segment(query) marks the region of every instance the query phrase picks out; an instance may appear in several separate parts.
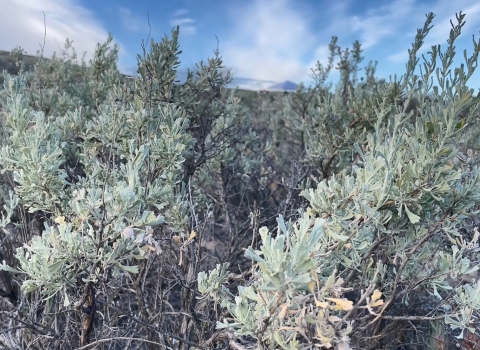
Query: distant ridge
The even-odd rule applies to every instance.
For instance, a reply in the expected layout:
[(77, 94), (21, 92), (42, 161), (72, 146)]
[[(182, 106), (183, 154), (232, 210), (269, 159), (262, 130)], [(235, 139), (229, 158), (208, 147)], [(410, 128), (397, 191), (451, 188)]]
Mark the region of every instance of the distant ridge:
[(284, 81), (286, 82), (276, 84), (269, 87), (268, 90), (275, 91), (288, 91), (292, 92), (297, 90), (298, 85), (290, 81)]

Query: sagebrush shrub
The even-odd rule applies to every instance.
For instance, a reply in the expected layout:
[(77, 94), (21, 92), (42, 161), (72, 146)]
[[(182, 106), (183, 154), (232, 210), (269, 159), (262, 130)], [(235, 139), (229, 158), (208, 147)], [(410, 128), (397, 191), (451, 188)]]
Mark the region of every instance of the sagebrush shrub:
[[(3, 346), (24, 349), (37, 342), (43, 347), (127, 347), (134, 343), (149, 348), (246, 348), (251, 345), (267, 349), (351, 348), (366, 349), (391, 348), (407, 342), (441, 348), (455, 337), (473, 339), (480, 300), (480, 288), (474, 276), (478, 259), (478, 231), (467, 226), (477, 213), (479, 172), (476, 152), (479, 100), (465, 84), (476, 69), (480, 45), (474, 40), (474, 52), (460, 68), (451, 69), (455, 42), (465, 21), (461, 12), (452, 28), (445, 53), (433, 45), (419, 75), (417, 55), (435, 17), (430, 13), (415, 39), (404, 76), (389, 82), (375, 78), (375, 64), (367, 65), (364, 80), (358, 80), (362, 46), (356, 41), (351, 50), (342, 50), (332, 38), (328, 67), (317, 65), (313, 72), (315, 87), (272, 98), (259, 94), (256, 101), (240, 101), (237, 90), (226, 93), (224, 86), (232, 80), (228, 72), (224, 74), (218, 51), (182, 84), (175, 81), (179, 61), (178, 28), (158, 44), (151, 40), (150, 51), (138, 56), (138, 78), (121, 76), (116, 66), (118, 47), (110, 48), (112, 37), (98, 47), (90, 63), (75, 64), (68, 40), (62, 58), (39, 59), (33, 71), (22, 70), (18, 76), (4, 74), (0, 100), (3, 115), (0, 160), (3, 210), (0, 225), (8, 235), (3, 235), (1, 249), (10, 253), (1, 266), (0, 283), (11, 279), (23, 289), (0, 285), (4, 333), (0, 338)], [(325, 82), (338, 55), (341, 78), (333, 92)], [(44, 226), (38, 232), (27, 225), (35, 220)], [(410, 108), (410, 101), (419, 101), (415, 109)], [(12, 52), (21, 59), (20, 47)], [(12, 247), (18, 247), (13, 261)]]

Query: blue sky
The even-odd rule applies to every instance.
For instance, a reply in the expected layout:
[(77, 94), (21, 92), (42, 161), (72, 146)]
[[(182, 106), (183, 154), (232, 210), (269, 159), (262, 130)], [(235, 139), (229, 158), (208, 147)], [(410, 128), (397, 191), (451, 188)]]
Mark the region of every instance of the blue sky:
[[(147, 17), (149, 11), (152, 37), (159, 42), (165, 33), (170, 35), (172, 27), (180, 25), (181, 70), (195, 67), (195, 63), (213, 56), (213, 51), (217, 46), (217, 35), (220, 53), (227, 68), (231, 68), (234, 77), (252, 79), (243, 81), (241, 87), (254, 89), (263, 88), (275, 82), (291, 81), (297, 83), (303, 81), (307, 86), (312, 80), (309, 75), (317, 60), (325, 63), (328, 55), (328, 45), (333, 35), (340, 37), (338, 42), (343, 48), (351, 47), (354, 40), (359, 40), (364, 50), (362, 68), (371, 60), (378, 60), (378, 76), (386, 78), (392, 74), (403, 74), (408, 52), (418, 28), (423, 26), (426, 12), (435, 12), (434, 27), (427, 38), (422, 53), (426, 53), (432, 44), (440, 44), (445, 47), (450, 28), (449, 19), (455, 20), (455, 13), (462, 11), (466, 14), (466, 24), (457, 45), (457, 65), (463, 61), (463, 49), (472, 54), (472, 34), (478, 39), (480, 28), (480, 2), (476, 0), (403, 0), (391, 1), (369, 0), (362, 1), (348, 0), (168, 0), (116, 0), (2, 0), (0, 15), (0, 49), (9, 51), (18, 44), (33, 55), (43, 42), (44, 22), (42, 11), (46, 12), (47, 38), (44, 52), (49, 58), (54, 51), (60, 52), (67, 37), (72, 41), (80, 57), (87, 50), (86, 59), (91, 58), (96, 43), (105, 41), (109, 31), (113, 34), (115, 42), (120, 45), (119, 70), (129, 75), (136, 71), (136, 54), (141, 52), (142, 39), (146, 40), (149, 32)], [(480, 67), (468, 84), (472, 87), (480, 88)], [(331, 79), (336, 83), (338, 75), (334, 74)]]

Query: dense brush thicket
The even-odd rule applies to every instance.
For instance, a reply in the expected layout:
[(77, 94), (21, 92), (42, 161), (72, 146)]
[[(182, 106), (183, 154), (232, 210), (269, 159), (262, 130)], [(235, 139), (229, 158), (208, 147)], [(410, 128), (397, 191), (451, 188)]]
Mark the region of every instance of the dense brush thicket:
[[(242, 102), (237, 91), (224, 88), (233, 78), (224, 71), (218, 50), (180, 85), (175, 79), (179, 63), (178, 28), (137, 57), (139, 78), (121, 76), (117, 68), (118, 46), (111, 46), (112, 37), (97, 47), (91, 62), (78, 62), (68, 39), (61, 58), (40, 59), (32, 70), (21, 69), (18, 75), (2, 74), (0, 96), (0, 346), (9, 349), (342, 349), (449, 349), (457, 346), (472, 350), (479, 338), (480, 285), (477, 278), (479, 252), (477, 223), (480, 177), (478, 166), (478, 119), (480, 100), (466, 84), (477, 66), (480, 43), (473, 40), (473, 52), (459, 68), (452, 67), (456, 41), (466, 16), (460, 12), (452, 26), (446, 50), (434, 45), (419, 64), (418, 53), (435, 17), (428, 13), (424, 27), (418, 30), (403, 76), (389, 81), (376, 78), (374, 63), (361, 70), (362, 54), (360, 42), (344, 50), (332, 39), (328, 66), (317, 65), (311, 72), (316, 86), (285, 95), (259, 94)], [(340, 81), (334, 88), (326, 83), (332, 69), (340, 70)], [(17, 47), (11, 52), (22, 69), (23, 51)]]

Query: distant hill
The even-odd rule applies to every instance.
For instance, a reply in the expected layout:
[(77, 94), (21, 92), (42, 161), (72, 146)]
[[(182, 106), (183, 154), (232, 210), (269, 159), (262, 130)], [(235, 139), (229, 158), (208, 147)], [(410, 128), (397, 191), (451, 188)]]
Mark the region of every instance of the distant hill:
[[(19, 70), (15, 63), (15, 57), (10, 56), (10, 52), (0, 50), (0, 73), (6, 70), (10, 74), (14, 75), (18, 74)], [(37, 56), (24, 55), (24, 61), (26, 65), (27, 70), (33, 69), (34, 64), (38, 61)]]
[(268, 90), (273, 91), (282, 91), (293, 92), (297, 90), (298, 85), (290, 81), (285, 81), (285, 82), (273, 85), (268, 88)]

